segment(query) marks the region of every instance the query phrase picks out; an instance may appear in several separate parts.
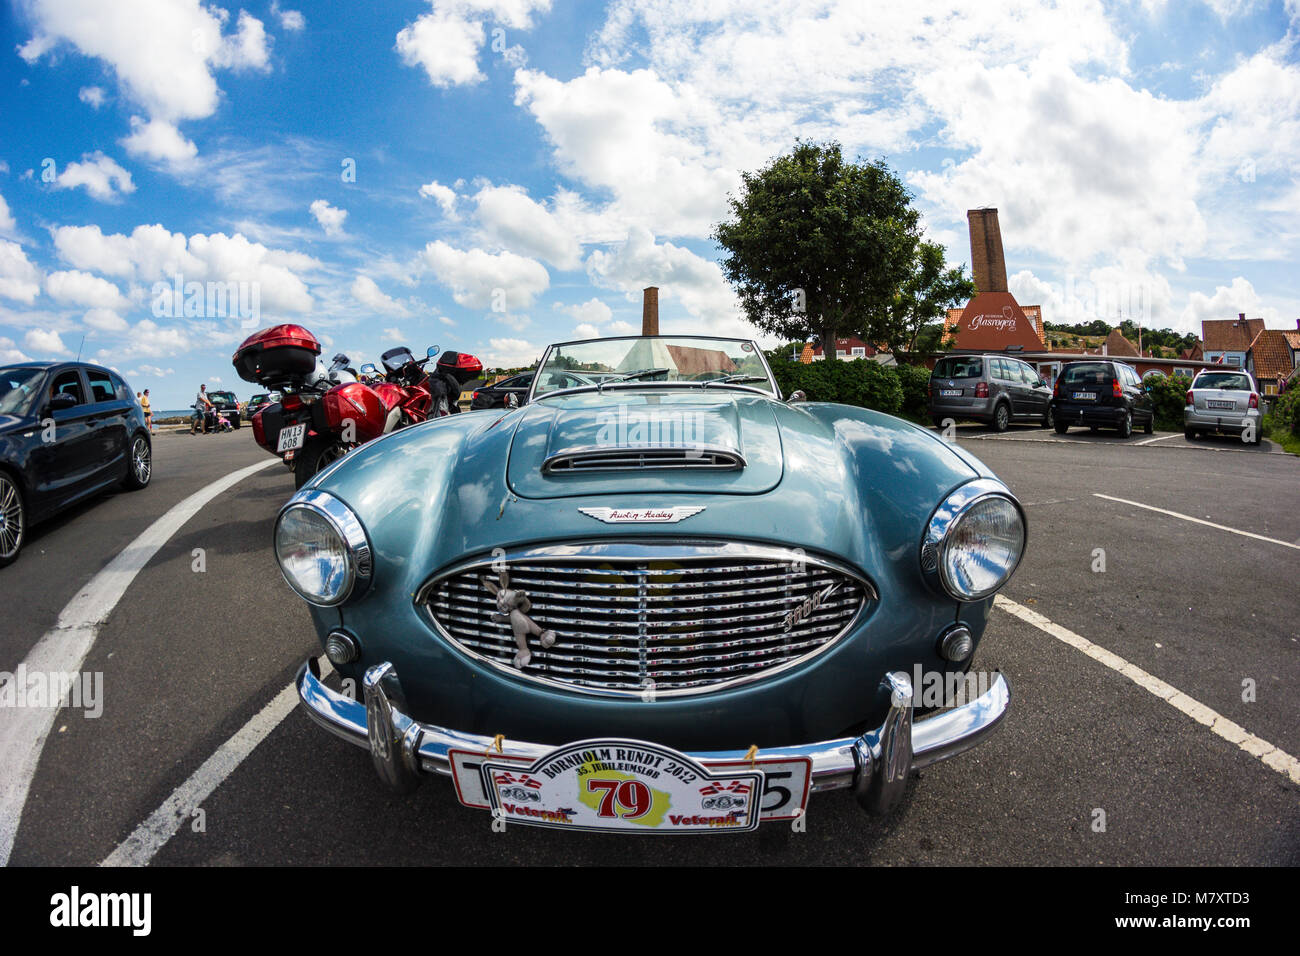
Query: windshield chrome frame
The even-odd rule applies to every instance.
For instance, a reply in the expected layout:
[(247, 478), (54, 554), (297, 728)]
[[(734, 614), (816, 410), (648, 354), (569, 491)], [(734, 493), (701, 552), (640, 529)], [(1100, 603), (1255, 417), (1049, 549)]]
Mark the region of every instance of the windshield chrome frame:
[[(771, 391), (740, 383), (720, 384), (714, 387), (746, 391), (782, 401), (782, 393), (763, 351), (756, 341), (722, 336), (688, 335), (630, 335), (566, 341), (549, 345), (536, 367), (525, 404), (531, 404), (539, 397), (536, 393), (537, 383), (551, 353), (558, 348), (596, 341), (607, 341), (651, 339), (675, 339), (690, 338), (711, 341), (748, 343), (752, 345), (766, 373), (768, 381), (772, 387)], [(697, 388), (702, 386), (704, 382), (649, 382), (642, 380), (611, 381), (573, 388), (551, 390), (543, 393), (542, 397), (600, 391), (607, 389), (634, 387), (670, 387)]]

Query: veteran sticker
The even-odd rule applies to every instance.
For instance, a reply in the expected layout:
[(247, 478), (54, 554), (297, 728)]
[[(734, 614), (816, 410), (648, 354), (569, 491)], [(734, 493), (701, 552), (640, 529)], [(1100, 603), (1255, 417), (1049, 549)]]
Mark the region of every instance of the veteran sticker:
[(462, 803), (487, 808), (507, 823), (603, 831), (671, 833), (730, 832), (756, 829), (762, 814), (764, 770), (758, 761), (713, 770), (674, 750), (654, 744), (627, 740), (592, 740), (565, 745), (533, 761), (523, 758), (452, 751), (453, 774)]

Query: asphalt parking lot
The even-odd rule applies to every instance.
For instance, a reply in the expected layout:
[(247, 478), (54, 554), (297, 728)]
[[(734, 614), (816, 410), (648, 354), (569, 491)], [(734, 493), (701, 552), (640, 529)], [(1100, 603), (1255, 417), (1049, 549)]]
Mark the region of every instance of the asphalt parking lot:
[[(1300, 458), (1226, 438), (1187, 442), (1180, 433), (1132, 437), (1014, 427), (1001, 435), (961, 425), (955, 439), (989, 464), (1023, 501), (1029, 519), (1029, 552), (995, 612), (974, 666), (1008, 675), (1013, 706), (997, 735), (976, 750), (918, 773), (906, 802), (885, 821), (864, 817), (846, 791), (813, 796), (803, 832), (771, 823), (754, 833), (671, 840), (579, 835), (513, 826), (495, 834), (486, 814), (460, 807), (447, 780), (430, 780), (410, 798), (383, 791), (364, 752), (323, 733), (295, 708), (289, 683), (305, 656), (320, 652), (305, 610), (281, 580), (268, 544), (275, 511), (292, 492), (292, 478), (274, 462), (213, 495), (161, 542), (109, 611), (87, 623), (69, 619), (67, 609), (88, 604), (87, 589), (160, 515), (229, 473), (268, 461), (248, 432), (203, 437), (167, 433), (155, 439), (155, 481), (145, 492), (107, 496), (35, 532), (20, 561), (1, 572), (0, 670), (11, 670), (79, 625), (94, 628), (83, 670), (104, 674), (102, 717), (61, 710), (31, 767), (7, 766), (0, 809), (0, 851), (14, 864), (497, 864), (672, 863), (785, 864), (1299, 864), (1300, 845), (1300, 702), (1293, 690), (1300, 668)], [(29, 784), (17, 816), (14, 795), (18, 780)]]

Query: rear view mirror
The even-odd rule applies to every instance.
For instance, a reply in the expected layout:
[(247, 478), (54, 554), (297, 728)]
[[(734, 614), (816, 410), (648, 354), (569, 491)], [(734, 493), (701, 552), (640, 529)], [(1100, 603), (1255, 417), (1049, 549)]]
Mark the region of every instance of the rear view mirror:
[(426, 357), (431, 358), (436, 356), (440, 352), (440, 347), (436, 345), (429, 347), (426, 353)]
[(369, 363), (362, 366), (360, 370), (361, 374), (366, 375), (372, 375), (377, 374), (377, 369), (375, 365), (371, 363)]
[(75, 396), (69, 393), (61, 392), (53, 395), (50, 400), (49, 405), (50, 412), (68, 409), (76, 406), (78, 402)]
[(507, 409), (514, 409), (519, 407), (519, 399), (517, 395), (513, 393), (507, 393), (504, 399), (504, 404)]

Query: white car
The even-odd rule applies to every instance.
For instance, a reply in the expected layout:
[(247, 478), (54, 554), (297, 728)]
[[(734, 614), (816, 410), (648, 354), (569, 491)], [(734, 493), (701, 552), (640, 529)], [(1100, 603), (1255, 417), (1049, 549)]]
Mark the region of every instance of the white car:
[(1192, 440), (1205, 433), (1233, 433), (1241, 435), (1244, 441), (1258, 445), (1261, 440), (1260, 391), (1252, 376), (1245, 371), (1233, 369), (1206, 369), (1198, 373), (1187, 393), (1184, 416), (1186, 439)]

